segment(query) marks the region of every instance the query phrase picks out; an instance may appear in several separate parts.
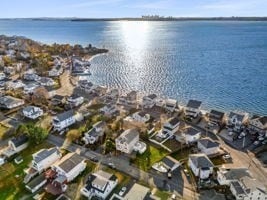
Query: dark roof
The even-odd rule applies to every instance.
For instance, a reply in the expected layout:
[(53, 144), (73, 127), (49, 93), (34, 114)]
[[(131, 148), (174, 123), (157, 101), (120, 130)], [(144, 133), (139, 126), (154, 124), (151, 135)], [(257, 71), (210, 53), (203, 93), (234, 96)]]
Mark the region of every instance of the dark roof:
[(56, 154), (60, 154), (60, 152), (57, 147), (53, 147), (55, 148), (45, 149), (43, 149), (38, 152), (34, 155), (34, 161), (38, 163), (39, 162), (45, 159), (56, 152), (58, 153)]
[(41, 174), (33, 179), (33, 180), (28, 183), (27, 186), (32, 190), (41, 183), (46, 180), (45, 175), (43, 172), (42, 174)]
[(194, 108), (195, 109), (199, 109), (202, 103), (201, 101), (193, 100), (189, 100), (188, 105), (187, 103), (187, 107)]
[(222, 119), (224, 117), (225, 113), (223, 112), (222, 112), (215, 110), (211, 110), (209, 116), (211, 118)]
[(76, 166), (84, 160), (84, 158), (83, 158), (77, 154), (75, 153), (68, 158), (58, 165), (59, 167), (67, 173), (70, 171)]
[(185, 134), (187, 134), (193, 136), (201, 132), (196, 129), (190, 126), (190, 127), (187, 128), (185, 132)]
[(260, 117), (259, 120), (264, 126), (267, 122), (267, 116), (262, 116), (264, 117)]
[(236, 112), (231, 112), (230, 111), (229, 118), (236, 117), (238, 121), (243, 121), (243, 120), (245, 116), (244, 114), (234, 113)]
[(131, 141), (139, 135), (139, 132), (135, 129), (128, 129), (124, 131), (119, 137), (119, 139), (124, 139), (125, 137), (126, 141), (125, 142), (129, 144)]
[(154, 99), (158, 96), (155, 94), (151, 94), (147, 96), (147, 97), (151, 99)]
[(180, 120), (178, 118), (174, 117), (172, 119), (171, 117), (168, 121), (168, 123), (169, 123), (173, 126), (180, 122)]
[(210, 139), (206, 138), (202, 138), (204, 139), (200, 139), (198, 142), (204, 146), (205, 148), (209, 148), (218, 147), (219, 145), (219, 143), (215, 142)]
[(238, 195), (243, 194), (245, 194), (245, 192), (242, 187), (238, 181), (232, 181), (231, 184), (234, 188), (236, 191)]
[(26, 135), (22, 135), (20, 136), (19, 136), (15, 138), (11, 139), (11, 142), (15, 145), (13, 146), (18, 147), (28, 142), (28, 137)]
[(142, 111), (138, 112), (138, 115), (142, 117), (143, 117), (147, 114), (145, 113), (147, 112)]
[(198, 168), (202, 168), (211, 167), (215, 166), (213, 164), (208, 157), (204, 154), (192, 154), (190, 155), (189, 156), (189, 157), (194, 165)]
[(54, 95), (52, 99), (55, 100), (62, 101), (65, 97), (61, 95), (55, 94), (57, 95)]
[(75, 115), (73, 114), (75, 114), (73, 110), (70, 110), (59, 114), (56, 116), (59, 121), (63, 121), (73, 116)]
[(173, 168), (174, 165), (179, 163), (180, 162), (171, 157), (167, 156), (168, 157), (164, 157), (162, 160), (163, 163), (170, 168)]

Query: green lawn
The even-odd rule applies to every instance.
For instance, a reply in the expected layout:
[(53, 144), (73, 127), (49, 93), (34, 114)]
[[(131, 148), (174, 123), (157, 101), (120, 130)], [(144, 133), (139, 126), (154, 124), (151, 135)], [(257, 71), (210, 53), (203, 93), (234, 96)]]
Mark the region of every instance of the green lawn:
[(162, 200), (167, 199), (171, 196), (170, 195), (169, 193), (165, 191), (157, 190), (154, 195), (157, 197), (158, 197)]
[(47, 148), (51, 147), (51, 145), (45, 142), (37, 146), (33, 146), (35, 145), (30, 146), (21, 153), (19, 154), (23, 157), (23, 161), (22, 163), (18, 165), (14, 163), (14, 161), (9, 162), (0, 167), (0, 200), (8, 200), (19, 199), (27, 195), (27, 199), (30, 199), (31, 193), (27, 192), (23, 183), (23, 180), (25, 175), (23, 170), (28, 167), (32, 159), (32, 154), (41, 149), (42, 148)]
[(148, 171), (154, 163), (158, 162), (159, 161), (164, 157), (166, 156), (168, 152), (162, 148), (157, 148), (151, 145), (149, 145), (148, 144), (147, 149), (142, 155), (138, 154), (134, 160), (133, 161), (134, 164), (141, 169), (145, 171)]

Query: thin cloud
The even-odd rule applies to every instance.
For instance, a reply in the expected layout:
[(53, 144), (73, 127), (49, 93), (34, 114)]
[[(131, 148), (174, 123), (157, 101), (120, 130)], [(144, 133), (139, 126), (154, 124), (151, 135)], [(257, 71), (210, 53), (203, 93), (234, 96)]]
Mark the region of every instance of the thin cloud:
[(84, 2), (68, 5), (68, 7), (76, 8), (80, 8), (91, 7), (101, 5), (110, 4), (108, 5), (118, 3), (124, 1), (122, 0), (89, 0), (91, 1)]

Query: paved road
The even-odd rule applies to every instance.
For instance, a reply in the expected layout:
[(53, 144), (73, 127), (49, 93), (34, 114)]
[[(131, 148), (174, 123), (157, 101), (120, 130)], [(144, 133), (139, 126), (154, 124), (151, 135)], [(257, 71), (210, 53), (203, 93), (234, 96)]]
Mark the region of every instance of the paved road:
[(169, 179), (162, 174), (159, 174), (155, 172), (151, 172), (147, 173), (131, 165), (124, 159), (120, 157), (115, 156), (103, 155), (87, 149), (81, 146), (72, 143), (67, 145), (62, 138), (52, 135), (48, 136), (48, 141), (54, 145), (58, 146), (62, 146), (66, 149), (73, 152), (78, 152), (87, 159), (89, 159), (96, 156), (98, 160), (100, 160), (101, 164), (108, 165), (111, 161), (115, 165), (116, 169), (125, 173), (129, 175), (138, 180), (144, 181), (152, 187), (156, 187), (162, 189), (166, 189), (176, 194), (183, 196), (184, 199), (197, 199), (198, 195), (192, 190), (190, 185), (186, 182), (184, 182), (180, 170), (176, 170), (173, 175), (173, 177), (181, 176), (180, 180), (175, 178)]

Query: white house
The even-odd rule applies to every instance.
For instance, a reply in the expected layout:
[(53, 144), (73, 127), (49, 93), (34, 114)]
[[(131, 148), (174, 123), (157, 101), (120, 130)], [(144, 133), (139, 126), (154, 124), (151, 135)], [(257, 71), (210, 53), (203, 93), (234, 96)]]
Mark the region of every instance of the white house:
[(152, 108), (156, 103), (157, 95), (155, 94), (149, 94), (151, 95), (144, 96), (142, 99), (142, 107), (145, 108)]
[(159, 131), (158, 136), (162, 138), (166, 138), (175, 134), (179, 129), (180, 121), (177, 117), (172, 117), (174, 118), (170, 118), (168, 121), (164, 123), (163, 128)]
[(213, 155), (219, 153), (220, 151), (220, 147), (219, 143), (215, 142), (212, 140), (208, 138), (204, 138), (199, 140), (198, 139), (197, 145), (198, 149), (203, 153), (209, 156), (209, 155)]
[(71, 94), (71, 96), (67, 98), (67, 101), (69, 104), (70, 105), (73, 107), (75, 107), (79, 106), (84, 103), (84, 97), (73, 94), (72, 96)]
[(0, 107), (8, 109), (11, 109), (24, 105), (24, 100), (9, 96), (4, 96), (0, 97)]
[(177, 100), (173, 99), (167, 99), (165, 102), (165, 109), (171, 112), (172, 112), (177, 108), (178, 104), (177, 105)]
[(70, 126), (76, 122), (75, 115), (75, 114), (73, 110), (69, 110), (69, 111), (64, 112), (54, 117), (53, 118), (52, 122), (55, 130), (60, 131)]
[(40, 86), (36, 83), (28, 83), (30, 84), (26, 84), (24, 87), (24, 93), (26, 94), (30, 94), (34, 93), (34, 90), (38, 87)]
[(24, 88), (25, 84), (20, 80), (13, 80), (15, 81), (10, 81), (6, 83), (6, 87), (9, 89), (15, 90), (16, 89)]
[(22, 135), (20, 136), (19, 136), (8, 141), (8, 147), (3, 150), (2, 154), (6, 156), (6, 157), (10, 157), (15, 154), (20, 152), (28, 147), (29, 143), (28, 141), (29, 141), (27, 136), (23, 135)]
[(243, 125), (247, 122), (248, 118), (248, 113), (241, 114), (241, 113), (230, 112), (229, 116), (228, 117), (227, 126), (232, 128), (237, 131), (239, 131), (241, 129), (242, 125)]
[(29, 69), (31, 70), (27, 70), (24, 74), (23, 76), (24, 80), (33, 81), (38, 81), (42, 78), (38, 76), (33, 69)]
[(136, 112), (132, 114), (131, 119), (137, 122), (141, 123), (145, 123), (149, 121), (150, 119), (150, 115), (142, 111), (138, 111), (140, 112)]
[(230, 186), (230, 183), (233, 181), (239, 180), (244, 177), (246, 176), (250, 177), (251, 176), (248, 169), (246, 168), (219, 168), (219, 170), (217, 172), (217, 181), (218, 181), (220, 185), (225, 185)]
[(139, 132), (135, 129), (127, 129), (129, 130), (125, 130), (120, 136), (115, 139), (116, 147), (117, 150), (123, 152), (127, 154), (131, 154), (134, 149), (135, 144), (138, 142), (139, 142)]
[(41, 84), (39, 85), (46, 86), (54, 86), (55, 84), (54, 80), (50, 78), (46, 77), (41, 77), (41, 79), (37, 81)]
[(94, 173), (89, 176), (85, 186), (81, 189), (81, 194), (87, 197), (88, 199), (95, 196), (101, 199), (106, 199), (113, 190), (117, 185), (118, 184), (118, 180), (116, 176), (107, 172), (105, 172), (101, 170), (98, 171)]
[(51, 166), (52, 170), (56, 171), (57, 172), (57, 176), (63, 176), (66, 178), (67, 182), (69, 182), (73, 180), (86, 168), (86, 164), (85, 159), (76, 153), (69, 153), (66, 155), (57, 162), (55, 163)]
[(254, 116), (250, 119), (249, 124), (249, 129), (254, 132), (262, 133), (263, 134), (267, 134), (267, 116)]
[(100, 108), (100, 112), (104, 114), (106, 116), (113, 116), (117, 114), (115, 113), (119, 113), (119, 111), (116, 105), (112, 104), (108, 104), (104, 106), (105, 107)]
[(46, 149), (42, 149), (32, 155), (33, 157), (32, 164), (32, 168), (39, 172), (39, 173), (49, 168), (53, 164), (60, 159), (62, 155), (57, 147), (52, 147), (54, 148)]
[(99, 138), (103, 136), (105, 131), (106, 123), (102, 121), (95, 123), (91, 129), (87, 132), (85, 134), (83, 138), (82, 139), (85, 143), (86, 144), (93, 144), (99, 140)]
[(200, 139), (201, 135), (201, 131), (198, 130), (190, 126), (176, 133), (175, 136), (176, 140), (183, 143), (189, 144), (197, 142)]
[(201, 113), (201, 110), (200, 110), (202, 102), (201, 101), (193, 100), (189, 100), (185, 108), (185, 115), (188, 116), (195, 118)]
[(44, 173), (42, 174), (41, 174), (36, 177), (26, 185), (25, 184), (26, 189), (32, 193), (34, 193), (47, 183), (47, 180)]
[(43, 110), (41, 108), (34, 106), (26, 106), (28, 107), (24, 107), (22, 111), (23, 115), (28, 118), (32, 119), (36, 119), (41, 116), (43, 115)]
[(196, 177), (198, 177), (201, 179), (205, 179), (209, 178), (209, 177), (213, 172), (214, 165), (213, 164), (208, 157), (204, 154), (190, 154), (189, 157), (188, 164), (191, 169)]
[[(147, 198), (145, 197), (147, 197), (150, 190), (149, 188), (139, 184), (135, 183), (134, 184), (130, 189), (126, 195), (125, 195), (123, 199), (126, 200), (143, 200)], [(114, 199), (116, 199), (115, 197)]]

